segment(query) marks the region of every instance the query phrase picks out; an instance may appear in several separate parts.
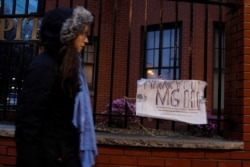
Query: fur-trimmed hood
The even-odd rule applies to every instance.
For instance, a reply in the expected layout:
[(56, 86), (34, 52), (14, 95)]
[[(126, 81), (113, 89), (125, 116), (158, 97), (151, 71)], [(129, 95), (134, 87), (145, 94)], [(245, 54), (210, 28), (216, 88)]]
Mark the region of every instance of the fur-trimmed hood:
[(73, 15), (64, 22), (62, 27), (61, 30), (61, 41), (62, 43), (66, 43), (71, 40), (74, 39), (81, 29), (85, 26), (93, 22), (93, 17), (91, 13), (83, 7), (79, 6), (77, 6), (73, 11)]
[(93, 22), (93, 15), (87, 10), (83, 7), (82, 6), (78, 6), (74, 8), (75, 9), (60, 7), (55, 9), (47, 12), (46, 13), (42, 21), (42, 22), (39, 33), (42, 45), (46, 48), (47, 47), (53, 47), (60, 48), (62, 45), (67, 43), (75, 38), (77, 34), (81, 31), (83, 27)]

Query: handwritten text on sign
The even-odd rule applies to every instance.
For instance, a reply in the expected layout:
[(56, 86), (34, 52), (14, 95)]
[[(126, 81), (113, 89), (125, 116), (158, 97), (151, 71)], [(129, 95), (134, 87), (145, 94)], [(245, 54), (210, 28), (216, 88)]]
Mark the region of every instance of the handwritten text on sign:
[(137, 86), (136, 109), (136, 115), (141, 116), (155, 118), (171, 120), (184, 122), (192, 124), (207, 124), (206, 109), (204, 95), (204, 90), (206, 86), (206, 82), (198, 80), (176, 80), (146, 79), (142, 79), (137, 81)]

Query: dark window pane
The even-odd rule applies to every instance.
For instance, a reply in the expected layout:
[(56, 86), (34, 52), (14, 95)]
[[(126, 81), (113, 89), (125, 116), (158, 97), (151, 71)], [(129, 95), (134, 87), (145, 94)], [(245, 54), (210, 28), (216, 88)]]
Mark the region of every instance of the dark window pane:
[(171, 30), (164, 30), (163, 33), (163, 47), (165, 48), (166, 47), (170, 47), (170, 34)]
[(147, 49), (153, 49), (154, 47), (154, 32), (148, 32), (147, 37)]
[(170, 64), (170, 49), (163, 49), (162, 60), (162, 66), (164, 67), (168, 67)]
[(155, 33), (155, 48), (159, 48), (159, 44), (160, 38), (159, 37), (160, 33), (161, 32), (157, 31)]
[(154, 58), (153, 60), (154, 57), (154, 53), (153, 50), (147, 50), (146, 63), (146, 67), (153, 67), (154, 62)]
[(158, 50), (154, 50), (154, 67), (158, 67), (159, 61), (159, 50), (157, 49)]

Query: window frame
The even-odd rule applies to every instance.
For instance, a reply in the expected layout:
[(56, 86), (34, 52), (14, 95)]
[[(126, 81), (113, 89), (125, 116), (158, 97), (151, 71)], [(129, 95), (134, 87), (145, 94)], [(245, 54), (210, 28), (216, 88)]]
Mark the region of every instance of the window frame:
[[(146, 36), (144, 43), (144, 55), (143, 60), (144, 58), (143, 71), (143, 77), (148, 78), (147, 72), (151, 70), (155, 70), (157, 72), (157, 76), (152, 78), (172, 79), (180, 79), (181, 77), (181, 49), (182, 29), (182, 22), (173, 23), (165, 23), (161, 25), (158, 24), (154, 25), (148, 25), (144, 31), (144, 36)], [(154, 51), (158, 50), (159, 51), (158, 56), (159, 56), (157, 64), (159, 66), (153, 67), (147, 67), (147, 57), (148, 59), (147, 51), (150, 49), (147, 47), (148, 37), (148, 33), (151, 32), (159, 32), (159, 41), (156, 42), (159, 43), (159, 46), (152, 49)], [(175, 38), (179, 38), (177, 39), (172, 39), (173, 43), (171, 43), (169, 47), (163, 47), (164, 39), (163, 37), (166, 30), (170, 30), (171, 32), (171, 37)], [(172, 52), (168, 59), (170, 62), (173, 61), (173, 65), (165, 66), (163, 64), (163, 59), (164, 57), (163, 52), (165, 48), (165, 50), (169, 49), (171, 53)], [(170, 70), (171, 73), (169, 77), (165, 77), (161, 74), (163, 70)], [(175, 52), (175, 43), (178, 42), (177, 47), (177, 52)], [(174, 59), (175, 55), (178, 58)], [(145, 27), (142, 27), (142, 32), (144, 28)], [(174, 33), (177, 31), (177, 34)], [(162, 40), (163, 42), (159, 42)], [(159, 52), (161, 51), (162, 53)]]
[[(223, 23), (221, 23), (222, 39), (221, 49), (222, 49), (221, 53), (222, 57), (221, 61), (221, 65), (219, 66), (219, 43), (219, 33), (220, 23), (218, 22), (214, 22), (213, 27), (214, 32), (213, 39), (214, 37), (213, 45), (214, 43), (213, 65), (213, 110), (216, 114), (219, 109), (218, 106), (219, 101), (218, 97), (218, 93), (219, 87), (218, 89), (219, 83), (218, 78), (220, 71), (221, 73), (221, 86), (220, 90), (221, 90), (220, 109), (223, 110), (224, 110), (224, 78), (225, 60), (225, 24)], [(218, 43), (217, 41), (218, 39)]]
[[(85, 76), (88, 82), (88, 76), (89, 76), (86, 70), (87, 66), (93, 66), (92, 69), (91, 83), (90, 84), (88, 83), (89, 90), (93, 93), (95, 89), (95, 83), (96, 77), (95, 79), (96, 73), (96, 63), (97, 55), (98, 41), (97, 37), (91, 37), (91, 42), (87, 44), (82, 52), (83, 63), (82, 66), (83, 64), (83, 69), (85, 73)], [(86, 62), (87, 58), (86, 58), (88, 55), (88, 53), (91, 53), (93, 56), (93, 61), (91, 62)], [(93, 46), (93, 51), (89, 52), (87, 51), (89, 46)], [(87, 56), (86, 55), (87, 53)]]

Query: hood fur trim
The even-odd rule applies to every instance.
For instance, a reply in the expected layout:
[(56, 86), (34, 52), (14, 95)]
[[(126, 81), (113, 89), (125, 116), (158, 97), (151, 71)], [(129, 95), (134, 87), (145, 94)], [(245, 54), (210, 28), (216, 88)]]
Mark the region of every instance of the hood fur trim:
[(64, 44), (70, 41), (76, 37), (79, 32), (83, 29), (83, 27), (88, 25), (93, 22), (93, 15), (87, 10), (84, 7), (80, 6), (76, 6), (78, 7), (74, 8), (72, 16), (66, 20), (63, 24), (62, 29), (61, 27), (60, 38), (61, 42)]

